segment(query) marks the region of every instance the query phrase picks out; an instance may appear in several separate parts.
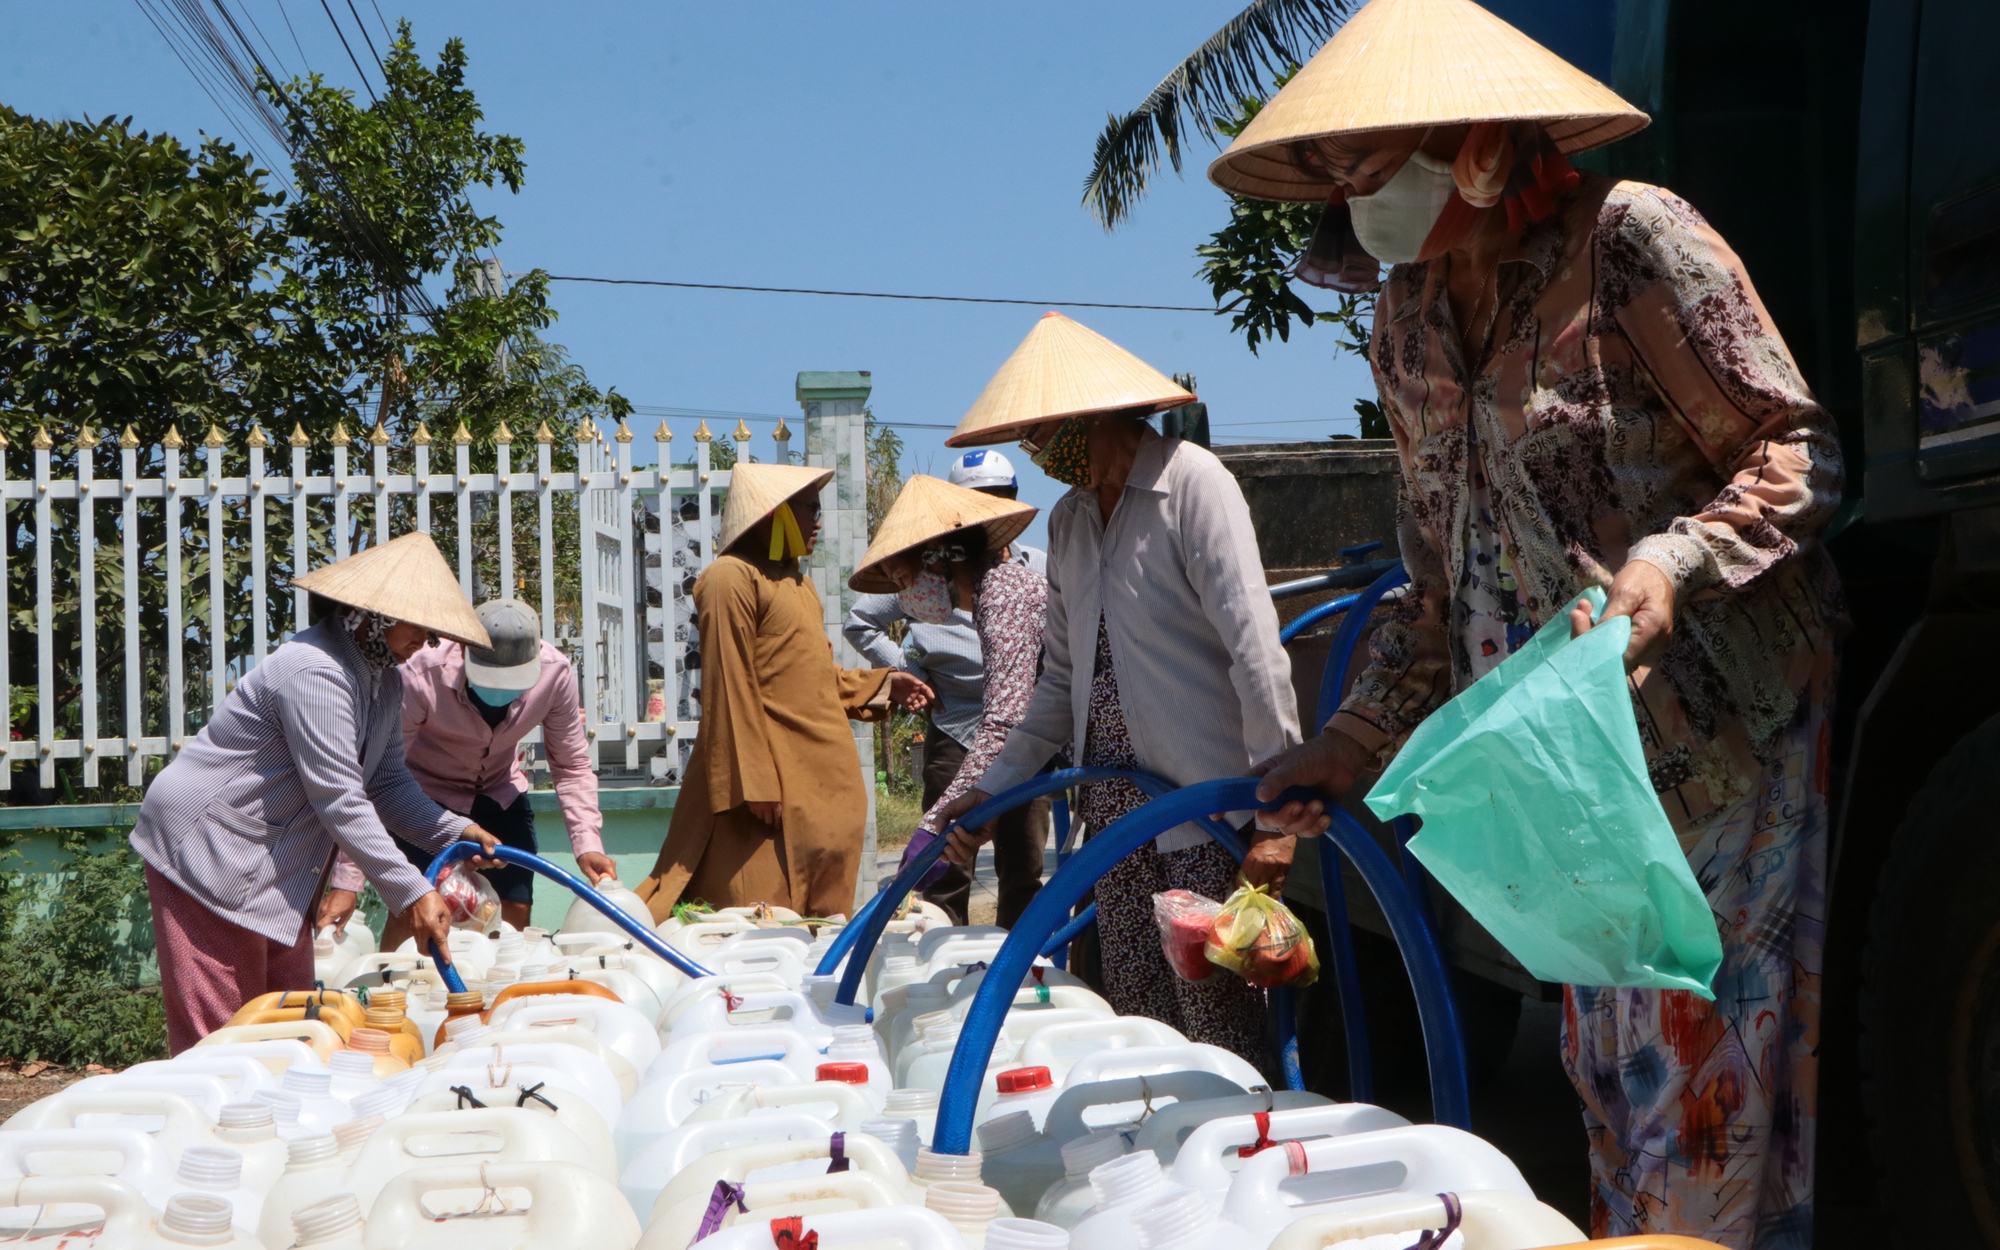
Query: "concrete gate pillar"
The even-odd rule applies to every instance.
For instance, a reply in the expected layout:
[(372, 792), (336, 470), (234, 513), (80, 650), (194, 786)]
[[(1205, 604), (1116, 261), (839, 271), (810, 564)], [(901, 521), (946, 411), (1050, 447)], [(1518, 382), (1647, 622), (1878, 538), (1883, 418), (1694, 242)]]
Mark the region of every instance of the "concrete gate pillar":
[[(836, 475), (822, 494), (823, 537), (807, 566), (822, 599), (825, 626), (840, 665), (860, 668), (867, 664), (845, 641), (840, 627), (857, 594), (846, 586), (869, 542), (866, 491), (867, 456), (864, 409), (873, 384), (869, 371), (804, 371), (797, 374), (796, 397), (802, 408), (805, 427), (805, 465), (833, 469)], [(877, 846), (874, 726), (854, 721), (852, 725), (867, 802), (867, 813), (856, 904), (874, 896), (878, 887), (876, 869)]]

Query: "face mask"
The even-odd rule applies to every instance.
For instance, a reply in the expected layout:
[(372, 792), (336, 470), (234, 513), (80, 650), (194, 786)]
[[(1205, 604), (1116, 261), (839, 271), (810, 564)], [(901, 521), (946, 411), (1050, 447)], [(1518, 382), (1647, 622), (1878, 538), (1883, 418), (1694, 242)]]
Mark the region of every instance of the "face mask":
[(953, 624), (955, 619), (950, 587), (945, 578), (933, 568), (925, 567), (911, 585), (898, 593), (899, 604), (906, 615), (921, 623), (936, 625)]
[(500, 708), (510, 704), (525, 692), (517, 690), (498, 690), (468, 683), (468, 690), (489, 707)]
[(1083, 418), (1072, 417), (1062, 423), (1046, 445), (1030, 454), (1031, 461), (1054, 481), (1073, 487), (1084, 487), (1090, 484), (1088, 432)]
[(1455, 190), (1451, 166), (1416, 150), (1389, 181), (1370, 196), (1348, 198), (1353, 228), (1362, 246), (1377, 259), (1390, 265), (1416, 261), (1431, 231)]

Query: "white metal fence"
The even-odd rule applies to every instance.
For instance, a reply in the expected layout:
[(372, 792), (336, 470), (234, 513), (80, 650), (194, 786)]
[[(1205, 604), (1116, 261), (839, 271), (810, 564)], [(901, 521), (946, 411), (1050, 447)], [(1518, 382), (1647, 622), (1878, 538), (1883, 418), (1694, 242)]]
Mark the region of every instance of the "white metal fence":
[[(714, 524), (731, 473), (713, 467), (706, 421), (694, 433), (692, 467), (670, 468), (672, 433), (663, 420), (656, 433), (657, 467), (633, 467), (633, 433), (621, 423), (609, 439), (593, 421), (578, 427), (576, 470), (554, 471), (552, 434), (544, 424), (525, 456), (502, 425), (491, 465), (475, 472), (470, 436), (461, 428), (447, 453), (421, 425), (407, 447), (395, 448), (380, 426), (360, 440), (335, 431), (329, 471), (309, 472), (311, 441), (295, 431), (286, 455), (258, 428), (236, 449), (214, 430), (195, 448), (171, 431), (156, 450), (144, 448), (130, 430), (117, 442), (117, 477), (96, 475), (112, 452), (91, 429), (78, 433), (72, 473), (54, 477), (55, 444), (45, 429), (31, 443), (32, 477), (14, 477), (22, 452), (0, 440), (0, 499), (32, 548), (35, 596), (32, 716), (16, 724), (16, 663), (0, 627), (0, 688), (12, 729), (0, 789), (9, 786), (15, 762), (37, 761), (42, 787), (55, 785), (58, 760), (80, 759), (84, 787), (118, 779), (142, 785), (149, 757), (171, 757), (187, 743), (237, 679), (284, 639), (284, 597), (290, 597), (289, 630), (306, 625), (306, 593), (272, 588), (271, 554), (295, 569), (311, 567), (314, 526), (329, 531), (333, 558), (345, 556), (357, 537), (379, 543), (410, 527), (429, 532), (440, 509), (450, 509), (461, 585), (474, 600), (514, 586), (540, 605), (544, 637), (568, 650), (578, 664), (594, 765), (675, 782), (697, 727), (695, 644), (687, 588), (713, 555)], [(533, 582), (517, 565), (515, 510), (534, 510)], [(557, 582), (567, 560), (579, 587), (570, 628), (557, 630)], [(563, 551), (555, 514), (564, 500), (576, 507), (575, 551)], [(10, 619), (8, 549), (0, 542), (0, 621)], [(789, 432), (781, 421), (771, 444), (777, 462), (790, 459)], [(56, 630), (60, 601), (80, 636), (72, 643)], [(477, 567), (497, 562), (497, 585), (475, 585)], [(738, 455), (749, 455), (748, 430), (738, 424)], [(66, 529), (71, 568), (56, 565)]]

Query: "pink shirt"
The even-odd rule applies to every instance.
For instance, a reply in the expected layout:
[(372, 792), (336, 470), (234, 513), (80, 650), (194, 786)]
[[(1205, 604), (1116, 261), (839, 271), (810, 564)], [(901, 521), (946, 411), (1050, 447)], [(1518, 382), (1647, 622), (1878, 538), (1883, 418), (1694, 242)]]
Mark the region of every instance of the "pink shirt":
[[(404, 687), (402, 709), (406, 766), (424, 792), (440, 805), (460, 813), (469, 813), (475, 796), (484, 793), (505, 808), (532, 787), (520, 760), (520, 740), (540, 724), (556, 793), (574, 854), (602, 852), (602, 817), (597, 800), (597, 780), (590, 765), (578, 684), (571, 662), (547, 640), (540, 645), (542, 668), (538, 682), (508, 705), (508, 716), (491, 728), (467, 695), (463, 645), (451, 642), (421, 649), (401, 666)], [(335, 887), (359, 890), (362, 874), (343, 858), (330, 881)]]

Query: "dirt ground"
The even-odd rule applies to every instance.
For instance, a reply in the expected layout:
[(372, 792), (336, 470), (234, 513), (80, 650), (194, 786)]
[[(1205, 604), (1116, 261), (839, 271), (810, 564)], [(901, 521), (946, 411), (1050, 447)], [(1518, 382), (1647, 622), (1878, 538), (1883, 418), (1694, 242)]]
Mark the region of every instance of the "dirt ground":
[(0, 1059), (0, 1124), (31, 1103), (55, 1093), (86, 1076), (110, 1072), (109, 1068), (91, 1064), (87, 1069), (71, 1069), (55, 1065), (36, 1063), (23, 1064), (14, 1059)]

